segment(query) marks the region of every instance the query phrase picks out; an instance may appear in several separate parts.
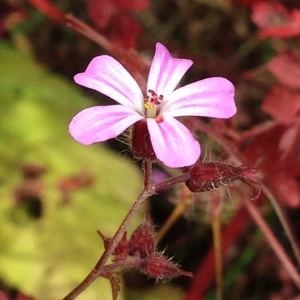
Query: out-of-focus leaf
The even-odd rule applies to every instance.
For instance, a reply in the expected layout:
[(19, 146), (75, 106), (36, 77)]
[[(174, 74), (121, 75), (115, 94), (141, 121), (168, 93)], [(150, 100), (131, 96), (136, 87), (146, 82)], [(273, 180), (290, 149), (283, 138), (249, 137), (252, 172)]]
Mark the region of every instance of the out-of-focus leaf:
[(253, 8), (252, 17), (253, 22), (258, 26), (263, 29), (268, 28), (284, 25), (289, 22), (289, 14), (285, 6), (284, 6), (280, 4), (269, 3), (265, 1), (261, 1), (259, 2), (254, 4), (252, 8)]
[(286, 52), (288, 53), (283, 53), (278, 56), (274, 57), (267, 65), (268, 68), (278, 80), (281, 84), (291, 89), (300, 89), (300, 84), (298, 79), (300, 76), (300, 53), (296, 52)]
[(300, 20), (300, 10), (296, 9), (288, 12), (287, 8), (279, 3), (273, 3), (265, 1), (260, 1), (253, 4), (252, 7), (252, 19), (255, 24), (261, 29), (258, 34), (261, 39), (270, 38), (288, 38), (292, 37), (299, 36), (300, 32), (299, 28)]
[[(107, 149), (104, 145), (84, 146), (77, 143), (68, 135), (68, 124), (74, 114), (85, 107), (91, 106), (92, 102), (80, 93), (74, 84), (44, 70), (38, 66), (27, 56), (1, 43), (0, 48), (0, 158), (1, 162), (0, 175), (0, 218), (1, 222), (0, 237), (0, 277), (9, 284), (39, 299), (60, 299), (82, 280), (92, 268), (103, 251), (102, 241), (95, 231), (99, 229), (106, 235), (113, 235), (131, 205), (139, 193), (141, 183), (139, 173), (129, 161)], [(16, 208), (14, 192), (19, 185), (26, 185), (26, 180), (22, 178), (21, 169), (24, 164), (42, 165), (46, 171), (37, 181), (41, 185), (40, 198), (43, 208), (40, 219), (32, 219), (21, 207)], [(110, 283), (101, 278), (86, 290), (79, 299), (111, 299)], [(68, 189), (68, 204), (62, 201), (65, 196), (61, 187), (62, 180), (74, 176), (86, 176), (92, 179), (87, 185)]]
[(276, 120), (282, 124), (289, 125), (294, 122), (298, 120), (298, 115), (300, 111), (300, 92), (286, 88), (280, 84), (274, 84), (268, 93), (265, 97), (262, 105), (262, 109)]
[[(282, 153), (283, 147), (280, 140), (287, 132), (286, 126), (277, 125), (256, 136), (254, 140), (249, 143), (249, 147), (244, 152), (247, 158), (247, 163), (254, 165), (259, 160), (259, 167), (262, 172), (265, 182), (269, 188), (273, 192), (277, 199), (280, 199), (282, 205), (294, 208), (299, 208), (300, 204), (300, 187), (298, 181), (300, 171), (300, 162), (298, 158), (297, 147), (294, 147), (287, 152)], [(289, 145), (291, 146), (293, 142), (289, 141)], [(290, 139), (288, 136), (284, 138)]]
[(275, 84), (270, 90), (268, 94), (265, 96), (264, 101), (262, 105), (262, 109), (267, 113), (271, 115), (275, 120), (282, 124), (286, 126), (286, 130), (282, 132), (282, 136), (277, 136), (279, 139), (279, 145), (278, 149), (281, 151), (280, 158), (280, 162), (285, 157), (292, 153), (296, 149), (299, 142), (300, 128), (299, 124), (300, 102), (300, 93), (296, 90), (292, 90), (286, 88), (280, 84)]
[(142, 32), (142, 29), (140, 23), (136, 21), (131, 13), (146, 10), (149, 6), (149, 0), (113, 0), (109, 1), (103, 0), (87, 0), (87, 10), (96, 27), (113, 41), (114, 45), (119, 45), (128, 49), (134, 48), (138, 38)]

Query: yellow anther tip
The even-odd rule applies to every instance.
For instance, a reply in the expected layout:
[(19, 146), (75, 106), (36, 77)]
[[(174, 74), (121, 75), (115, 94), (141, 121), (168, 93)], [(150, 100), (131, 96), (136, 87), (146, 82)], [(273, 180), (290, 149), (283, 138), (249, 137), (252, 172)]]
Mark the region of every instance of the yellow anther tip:
[(154, 105), (150, 102), (146, 102), (144, 105), (144, 107), (147, 109), (149, 109)]

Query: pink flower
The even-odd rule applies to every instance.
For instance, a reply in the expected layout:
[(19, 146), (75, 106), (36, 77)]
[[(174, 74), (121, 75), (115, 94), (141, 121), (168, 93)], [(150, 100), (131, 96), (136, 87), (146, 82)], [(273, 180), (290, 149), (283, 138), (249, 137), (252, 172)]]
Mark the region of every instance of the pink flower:
[(74, 139), (83, 144), (88, 145), (117, 137), (129, 127), (137, 122), (142, 120), (146, 122), (152, 146), (157, 158), (169, 167), (180, 167), (192, 165), (197, 161), (200, 155), (200, 146), (191, 133), (176, 117), (185, 116), (201, 116), (221, 118), (228, 118), (236, 114), (236, 107), (234, 101), (234, 87), (231, 82), (224, 78), (218, 77), (209, 78), (195, 82), (179, 88), (175, 89), (181, 79), (192, 64), (192, 60), (173, 58), (165, 47), (157, 42), (156, 51), (150, 69), (147, 85), (148, 95), (144, 95), (137, 83), (122, 65), (112, 57), (105, 55), (93, 58), (85, 72), (74, 75), (75, 82), (81, 85), (98, 91), (120, 103), (115, 105), (90, 107), (78, 113), (70, 123), (69, 130)]

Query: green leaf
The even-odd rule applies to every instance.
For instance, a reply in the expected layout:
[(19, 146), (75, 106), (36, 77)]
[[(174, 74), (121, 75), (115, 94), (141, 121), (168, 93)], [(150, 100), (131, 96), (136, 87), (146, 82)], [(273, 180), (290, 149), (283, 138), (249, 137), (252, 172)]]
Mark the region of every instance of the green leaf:
[[(0, 176), (0, 216), (1, 220), (0, 239), (0, 276), (7, 283), (39, 299), (60, 299), (79, 283), (93, 267), (103, 251), (102, 241), (95, 231), (99, 230), (109, 237), (113, 235), (141, 189), (141, 177), (139, 172), (130, 161), (107, 149), (104, 145), (84, 146), (74, 141), (68, 134), (68, 124), (75, 113), (86, 107), (93, 105), (92, 101), (81, 93), (75, 84), (45, 70), (36, 64), (29, 56), (0, 43), (0, 157), (1, 161)], [(18, 186), (29, 187), (32, 182), (22, 178), (21, 169), (24, 164), (42, 165), (46, 171), (40, 178), (32, 181), (39, 185), (43, 211), (41, 218), (35, 219), (28, 214), (22, 205), (17, 207), (14, 194)], [(99, 279), (82, 294), (81, 299), (111, 299), (110, 283), (104, 279)], [(63, 180), (73, 176), (91, 178), (91, 183), (69, 190), (69, 203), (63, 204), (64, 195), (60, 187)]]

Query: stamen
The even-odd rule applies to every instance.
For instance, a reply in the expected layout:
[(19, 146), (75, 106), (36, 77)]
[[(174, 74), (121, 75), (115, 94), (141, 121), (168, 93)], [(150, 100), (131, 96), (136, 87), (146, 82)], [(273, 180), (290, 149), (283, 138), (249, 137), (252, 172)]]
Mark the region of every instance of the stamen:
[(162, 115), (159, 115), (160, 109), (160, 107), (159, 107), (163, 99), (163, 95), (159, 95), (158, 97), (157, 93), (154, 90), (150, 89), (148, 91), (148, 96), (145, 97), (144, 100), (145, 114), (146, 118), (153, 118), (159, 123), (163, 121), (163, 119)]
[(159, 97), (154, 90), (149, 89), (148, 92), (150, 95), (151, 96), (147, 98), (150, 98), (150, 102), (154, 103), (155, 105), (159, 105), (163, 99), (163, 95), (159, 95)]
[(147, 109), (151, 109), (149, 108), (153, 107), (153, 103), (152, 103), (148, 101), (144, 103), (144, 107)]

